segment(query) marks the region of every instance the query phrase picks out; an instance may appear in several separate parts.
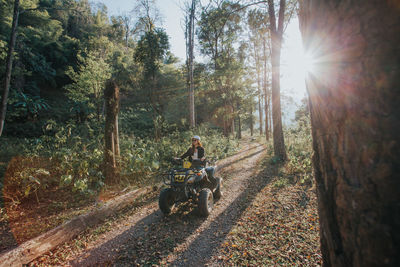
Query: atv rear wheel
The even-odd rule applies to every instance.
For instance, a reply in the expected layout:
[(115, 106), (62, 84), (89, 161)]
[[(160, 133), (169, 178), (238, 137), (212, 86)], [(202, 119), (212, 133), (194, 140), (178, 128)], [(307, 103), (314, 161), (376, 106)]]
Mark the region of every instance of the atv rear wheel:
[(218, 178), (214, 178), (216, 179), (216, 184), (217, 184), (215, 189), (213, 193), (213, 195), (214, 199), (218, 200), (219, 199), (222, 197), (221, 186), (222, 188), (222, 178), (216, 177)]
[(173, 189), (169, 188), (165, 188), (160, 192), (159, 199), (159, 207), (162, 212), (166, 215), (169, 215), (171, 212), (175, 204), (175, 193)]
[(201, 215), (207, 217), (211, 212), (213, 208), (214, 204), (213, 194), (212, 193), (210, 189), (206, 188), (205, 188), (201, 190), (199, 195), (198, 204), (199, 211)]

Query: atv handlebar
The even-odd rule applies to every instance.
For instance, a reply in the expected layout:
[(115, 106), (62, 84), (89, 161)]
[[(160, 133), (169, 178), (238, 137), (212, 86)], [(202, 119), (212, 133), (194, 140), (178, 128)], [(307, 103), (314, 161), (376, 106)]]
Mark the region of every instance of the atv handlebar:
[(173, 164), (178, 165), (182, 164), (183, 163), (183, 159), (177, 157), (173, 157), (171, 160)]

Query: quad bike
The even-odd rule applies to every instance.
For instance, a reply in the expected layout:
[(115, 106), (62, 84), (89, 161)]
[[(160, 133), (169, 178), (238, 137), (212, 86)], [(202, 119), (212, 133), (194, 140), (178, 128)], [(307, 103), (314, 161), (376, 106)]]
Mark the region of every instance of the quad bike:
[(214, 205), (214, 200), (221, 198), (221, 188), (222, 178), (215, 178), (215, 181), (210, 181), (209, 174), (211, 170), (208, 165), (212, 163), (208, 161), (204, 162), (198, 160), (194, 160), (190, 163), (179, 158), (174, 158), (173, 163), (175, 166), (163, 175), (163, 181), (168, 187), (161, 191), (159, 197), (159, 209), (166, 215), (170, 214), (175, 205), (181, 202), (185, 202), (191, 200), (197, 204), (199, 211), (202, 216), (208, 216), (212, 210)]

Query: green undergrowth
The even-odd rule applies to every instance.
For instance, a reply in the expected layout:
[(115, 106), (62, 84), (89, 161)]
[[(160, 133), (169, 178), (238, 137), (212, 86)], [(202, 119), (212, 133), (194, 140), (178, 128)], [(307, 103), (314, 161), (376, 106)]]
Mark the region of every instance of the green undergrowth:
[(287, 159), (284, 163), (278, 158), (274, 156), (272, 141), (266, 143), (268, 150), (269, 156), (268, 160), (270, 165), (277, 165), (281, 166), (279, 173), (278, 179), (274, 182), (274, 186), (277, 188), (285, 187), (291, 184), (297, 184), (306, 188), (312, 187), (314, 183), (312, 160), (312, 141), (310, 120), (307, 114), (303, 114), (296, 119), (296, 123), (291, 127), (284, 130), (284, 135)]
[(285, 131), (285, 136), (287, 153), (288, 159), (287, 163), (285, 167), (285, 172), (288, 176), (289, 180), (298, 183), (307, 187), (313, 187), (313, 177), (312, 154), (313, 154), (312, 147), (311, 125), (310, 120), (308, 116), (303, 116), (305, 117), (298, 118), (297, 123), (295, 126)]
[[(103, 172), (102, 171), (104, 146), (103, 141), (103, 130), (100, 124), (93, 124), (85, 123), (78, 125), (71, 123), (61, 126), (48, 124), (46, 129), (54, 134), (32, 139), (18, 139), (5, 136), (0, 144), (0, 166), (4, 172), (1, 186), (4, 190), (3, 198), (17, 205), (25, 200), (40, 202), (42, 198), (46, 198), (50, 189), (59, 188), (70, 190), (71, 194), (81, 194), (92, 196), (105, 189)], [(190, 139), (194, 134), (200, 135), (208, 157), (219, 159), (232, 154), (238, 149), (238, 141), (224, 137), (221, 133), (206, 126), (202, 126), (195, 131), (173, 132), (156, 141), (152, 138), (141, 138), (133, 135), (121, 134), (120, 138), (119, 179), (118, 189), (131, 186), (140, 187), (155, 182), (155, 178), (160, 171), (168, 167), (171, 158), (183, 154), (191, 144)]]

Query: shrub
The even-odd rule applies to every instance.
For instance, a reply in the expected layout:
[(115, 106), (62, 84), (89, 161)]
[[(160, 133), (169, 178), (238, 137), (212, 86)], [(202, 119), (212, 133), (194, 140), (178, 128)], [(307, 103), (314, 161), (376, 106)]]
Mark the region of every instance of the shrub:
[(312, 145), (311, 128), (309, 116), (307, 114), (309, 113), (304, 113), (303, 116), (297, 117), (297, 122), (296, 126), (292, 128), (285, 131), (285, 138), (287, 147), (288, 161), (286, 165), (286, 172), (295, 178), (295, 182), (309, 186), (313, 185), (312, 150)]
[(28, 157), (16, 156), (11, 159), (5, 172), (4, 177), (3, 197), (7, 200), (15, 204), (18, 204), (24, 200), (31, 199), (33, 195), (39, 203), (39, 196), (44, 194), (47, 188), (51, 186), (55, 182), (52, 174), (48, 171), (51, 167), (52, 163), (48, 159), (36, 157)]
[[(45, 131), (51, 132), (53, 136), (45, 136), (33, 139), (5, 139), (0, 145), (0, 159), (5, 160), (14, 156), (9, 165), (6, 172), (6, 182), (3, 187), (7, 193), (6, 198), (17, 203), (35, 196), (37, 201), (51, 188), (62, 188), (87, 195), (93, 195), (104, 187), (104, 177), (102, 172), (104, 147), (102, 122), (86, 122), (78, 125), (73, 121), (60, 125), (53, 121), (49, 121), (44, 127)], [(179, 132), (175, 131), (156, 142), (151, 138), (146, 138), (124, 134), (120, 135), (120, 149), (121, 155), (118, 159), (120, 173), (121, 185), (141, 185), (151, 183), (152, 179), (159, 170), (168, 166), (171, 158), (183, 154), (191, 144), (190, 140), (193, 135), (200, 135), (206, 150), (206, 155), (216, 159), (223, 158), (235, 152), (238, 147), (237, 141), (226, 138), (221, 133), (206, 126), (202, 126), (194, 131)]]

